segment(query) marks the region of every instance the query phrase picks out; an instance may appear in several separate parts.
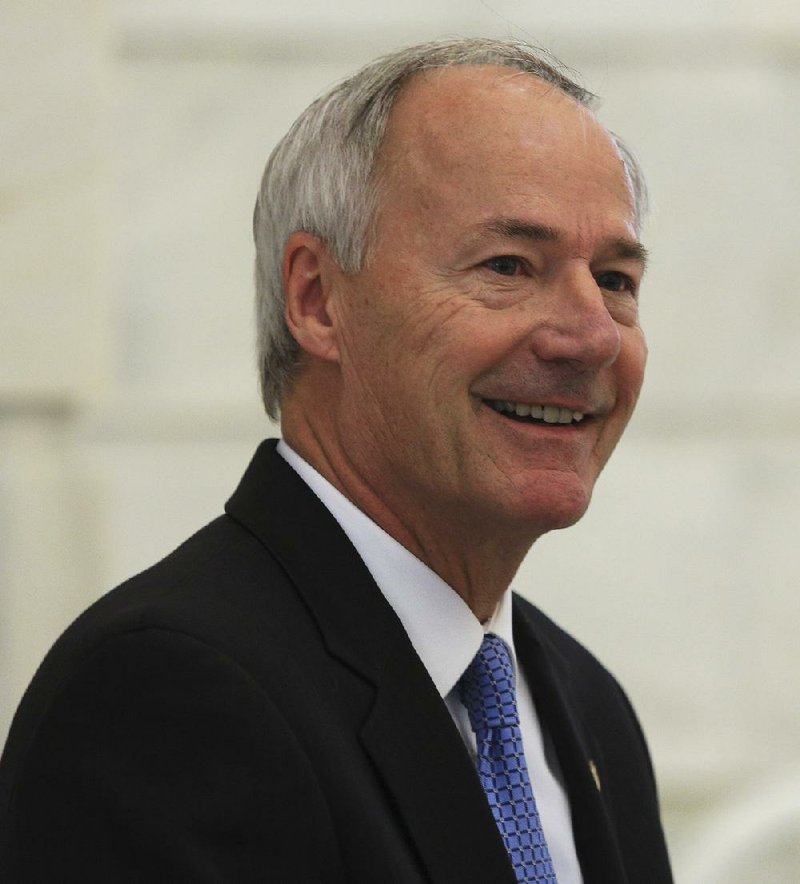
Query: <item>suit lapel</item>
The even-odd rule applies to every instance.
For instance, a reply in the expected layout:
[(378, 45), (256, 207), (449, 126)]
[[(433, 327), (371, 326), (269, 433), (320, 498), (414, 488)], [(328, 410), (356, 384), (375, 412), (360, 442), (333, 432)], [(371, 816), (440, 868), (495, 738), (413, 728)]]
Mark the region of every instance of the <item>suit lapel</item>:
[(582, 726), (576, 704), (572, 699), (567, 665), (557, 650), (542, 635), (534, 619), (515, 599), (514, 616), (514, 640), (520, 663), (525, 669), (534, 697), (537, 712), (555, 747), (569, 799), (576, 846), (585, 884), (625, 884), (628, 880), (621, 857), (618, 843), (603, 796), (602, 787), (595, 764), (596, 752), (592, 747), (591, 737)]
[(262, 443), (244, 477), (225, 510), (262, 541), (276, 557), (300, 593), (319, 628), (329, 652), (374, 687), (376, 699), (366, 722), (353, 724), (360, 729), (359, 737), (398, 810), (398, 823), (408, 834), (432, 884), (514, 884), (515, 878), (472, 763), (447, 710), (397, 618), (343, 531), (318, 499), (276, 451), (274, 440)]
[(474, 767), (446, 708), (415, 654), (412, 660), (400, 655), (388, 661), (372, 713), (362, 733), (362, 740), (391, 792), (432, 880), (438, 884), (487, 884), (513, 884), (515, 878)]

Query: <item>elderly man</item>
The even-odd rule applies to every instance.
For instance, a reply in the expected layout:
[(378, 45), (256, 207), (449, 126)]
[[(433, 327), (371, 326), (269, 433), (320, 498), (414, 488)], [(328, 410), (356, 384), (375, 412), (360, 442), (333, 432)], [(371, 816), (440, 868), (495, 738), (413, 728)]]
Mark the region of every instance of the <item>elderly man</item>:
[(283, 441), (263, 443), (222, 516), (157, 565), (99, 601), (61, 638), (35, 679), (13, 724), (0, 781), (3, 882), (324, 882), (665, 884), (671, 880), (648, 753), (634, 714), (617, 683), (584, 648), (508, 587), (523, 558), (539, 535), (577, 522), (589, 504), (595, 481), (623, 431), (638, 397), (647, 352), (636, 309), (645, 253), (637, 234), (644, 196), (635, 162), (590, 111), (589, 95), (531, 48), (503, 41), (467, 40), (413, 47), (375, 62), (310, 106), (278, 146), (267, 167), (255, 217), (261, 371), (265, 405), (282, 420)]

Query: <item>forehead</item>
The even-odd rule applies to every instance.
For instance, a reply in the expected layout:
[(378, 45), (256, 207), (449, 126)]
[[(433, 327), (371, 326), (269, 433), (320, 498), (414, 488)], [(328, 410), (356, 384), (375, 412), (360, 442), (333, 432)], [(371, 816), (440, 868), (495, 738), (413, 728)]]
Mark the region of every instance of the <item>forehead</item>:
[(403, 200), (412, 194), (431, 202), (436, 196), (454, 197), (463, 202), (480, 197), (480, 202), (515, 194), (521, 204), (533, 200), (539, 212), (546, 212), (550, 204), (590, 205), (596, 208), (606, 206), (611, 213), (632, 218), (633, 202), (630, 184), (620, 155), (609, 133), (598, 121), (592, 112), (556, 87), (528, 73), (496, 66), (456, 66), (429, 70), (415, 76), (398, 97), (391, 112), (379, 164), (391, 192), (383, 196)]

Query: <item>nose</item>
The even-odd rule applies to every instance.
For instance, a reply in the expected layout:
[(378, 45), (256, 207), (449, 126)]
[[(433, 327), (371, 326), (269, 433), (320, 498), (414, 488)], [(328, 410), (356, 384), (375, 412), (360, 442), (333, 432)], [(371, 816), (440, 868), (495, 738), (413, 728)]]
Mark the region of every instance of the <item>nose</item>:
[(536, 324), (532, 337), (532, 346), (537, 356), (544, 361), (570, 362), (587, 369), (597, 370), (613, 364), (619, 354), (621, 343), (619, 326), (609, 312), (604, 295), (588, 267), (564, 269), (552, 279), (546, 296), (540, 301)]

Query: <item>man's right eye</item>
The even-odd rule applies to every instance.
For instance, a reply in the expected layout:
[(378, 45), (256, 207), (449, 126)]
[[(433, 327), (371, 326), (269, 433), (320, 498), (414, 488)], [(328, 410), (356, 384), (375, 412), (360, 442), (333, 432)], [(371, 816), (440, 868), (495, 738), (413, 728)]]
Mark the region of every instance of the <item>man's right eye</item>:
[(520, 258), (509, 255), (504, 255), (491, 258), (483, 263), (485, 267), (498, 274), (505, 276), (515, 276), (523, 270), (523, 262)]

